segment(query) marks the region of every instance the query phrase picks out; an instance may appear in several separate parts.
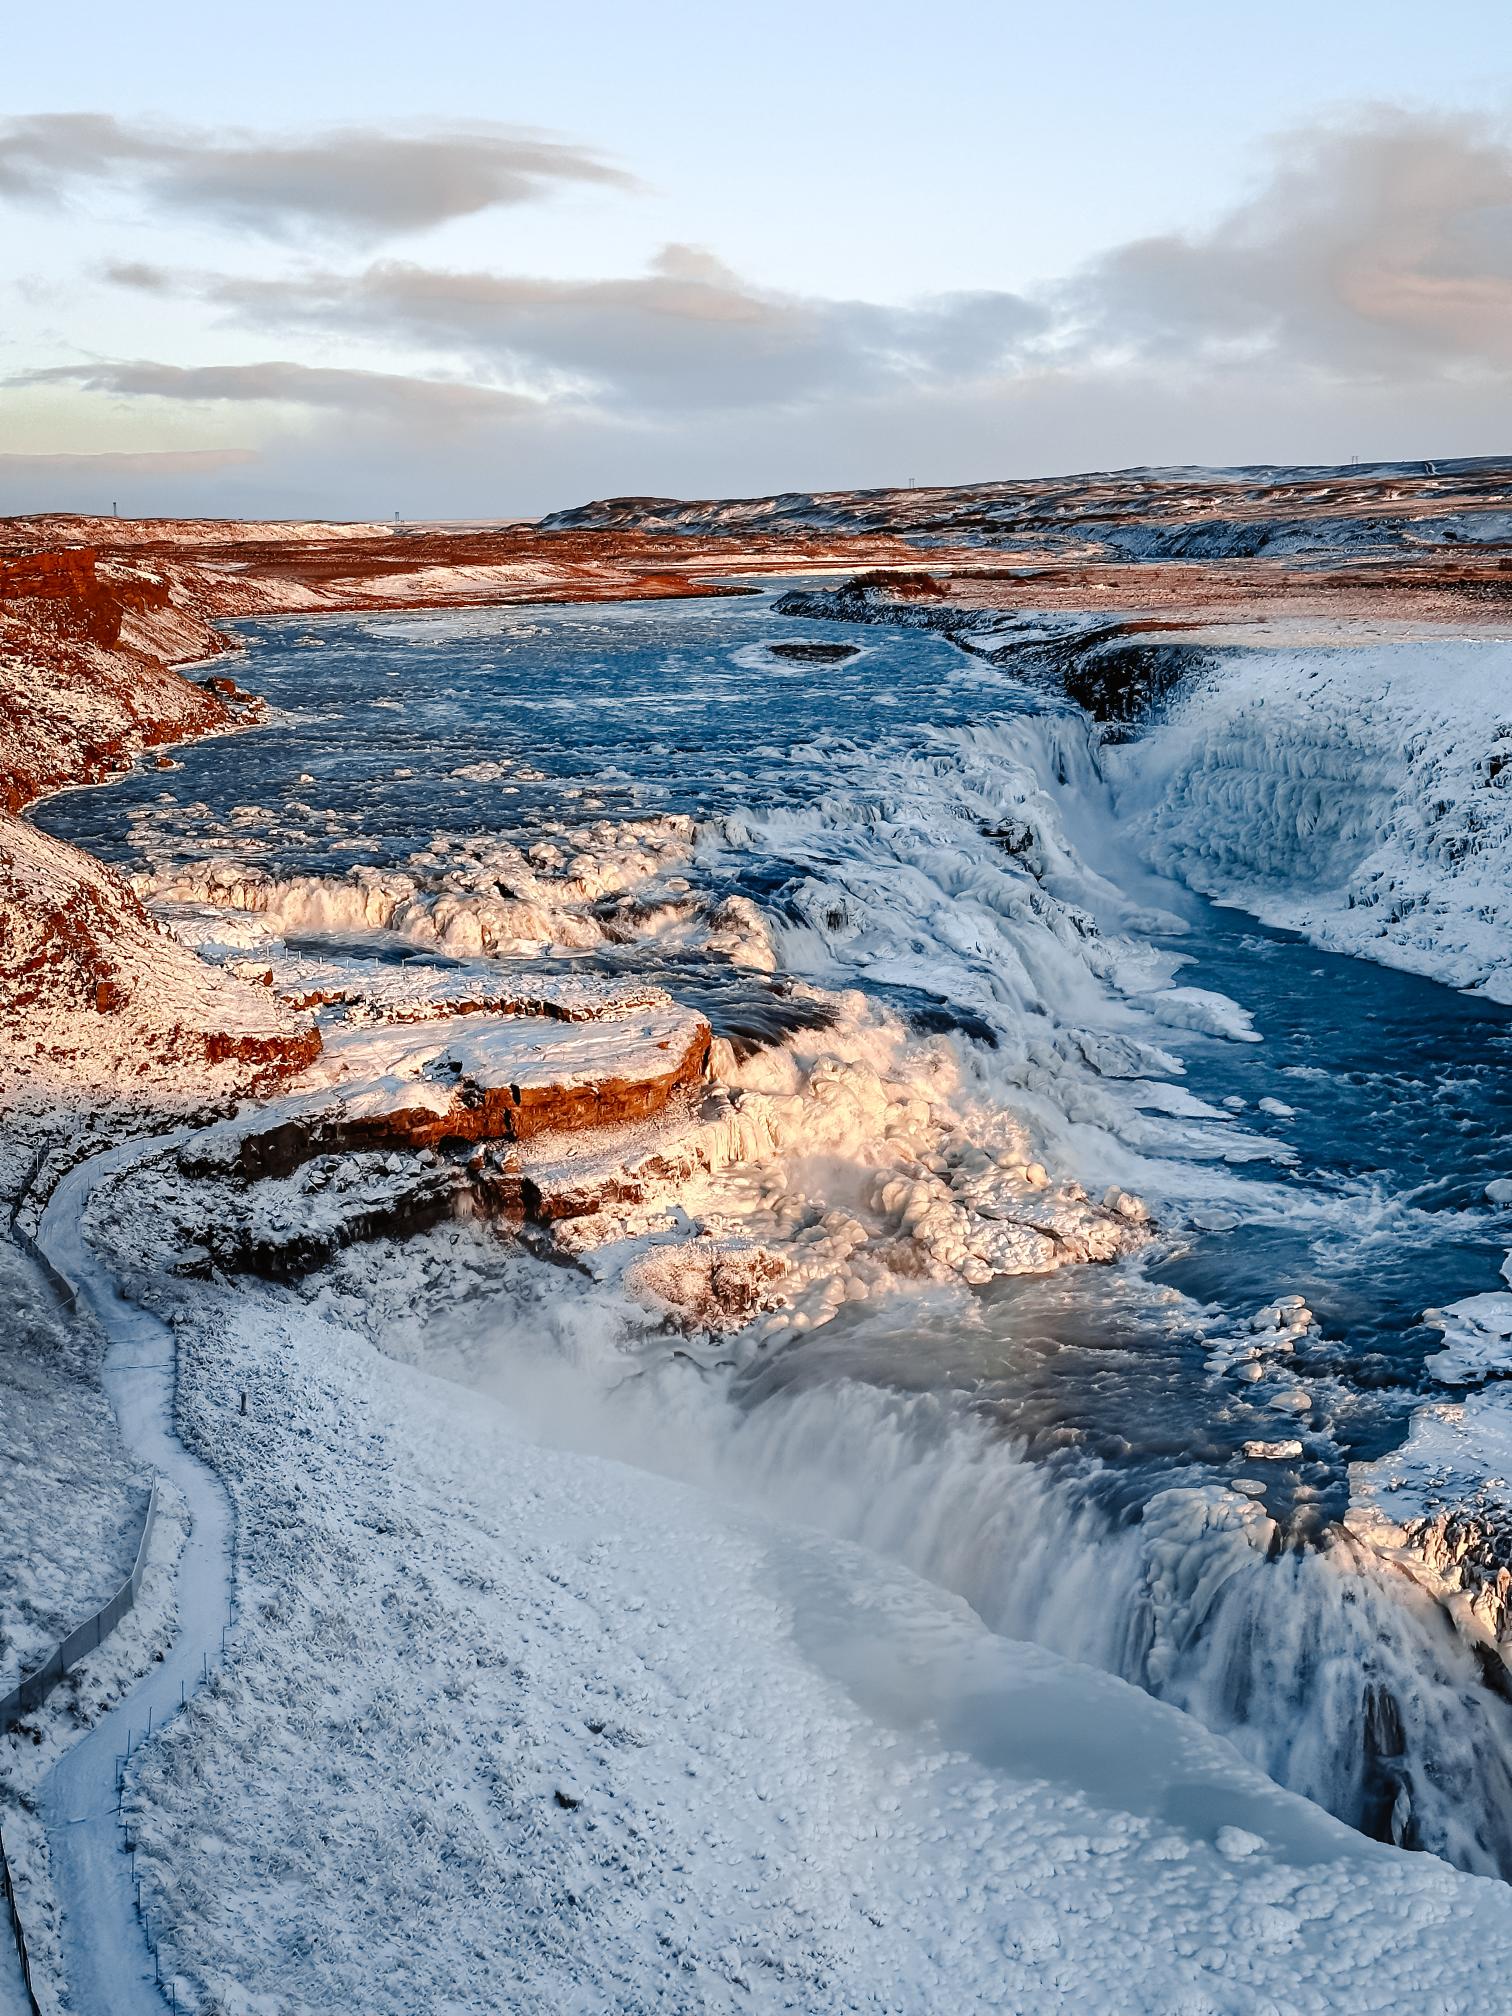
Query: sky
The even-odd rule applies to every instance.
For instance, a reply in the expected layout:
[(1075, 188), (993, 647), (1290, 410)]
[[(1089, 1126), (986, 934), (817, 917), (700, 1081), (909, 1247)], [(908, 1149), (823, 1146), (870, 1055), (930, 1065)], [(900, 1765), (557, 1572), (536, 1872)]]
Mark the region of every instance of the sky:
[(1348, 461), (1503, 452), (1512, 447), (1512, 13), (1500, 0), (1217, 8), (1184, 0), (857, 4), (539, 6), (271, 0), (246, 15), (168, 0), (146, 15), (82, 0), (63, 33), (40, 9), (8, 22), (0, 110), (0, 508), (463, 519), (530, 514), (608, 494), (747, 495), (773, 490), (954, 482), (1148, 464)]

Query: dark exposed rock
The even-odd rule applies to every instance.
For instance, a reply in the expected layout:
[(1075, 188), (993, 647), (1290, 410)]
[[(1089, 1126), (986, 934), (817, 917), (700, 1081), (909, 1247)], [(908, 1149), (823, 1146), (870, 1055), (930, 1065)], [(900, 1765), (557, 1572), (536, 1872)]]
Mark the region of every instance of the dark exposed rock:
[(846, 643), (824, 643), (778, 642), (767, 647), (773, 656), (802, 663), (827, 664), (841, 662), (859, 654), (859, 646)]

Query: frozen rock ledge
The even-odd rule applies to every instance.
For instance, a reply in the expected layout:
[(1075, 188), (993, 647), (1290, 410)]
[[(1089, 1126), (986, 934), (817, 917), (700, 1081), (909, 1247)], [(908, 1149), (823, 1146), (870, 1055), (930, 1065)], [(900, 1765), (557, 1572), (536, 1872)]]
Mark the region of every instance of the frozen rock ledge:
[(662, 1111), (674, 1093), (699, 1081), (709, 1061), (710, 1031), (702, 1017), (667, 1000), (626, 1007), (606, 995), (600, 1017), (569, 1023), (528, 1015), (483, 1015), (339, 1030), (330, 1036), (318, 1061), (285, 1096), (247, 1120), (228, 1121), (200, 1136), (194, 1155), (208, 1169), (232, 1168), (246, 1178), (281, 1177), (317, 1155), (390, 1148), (429, 1149), (443, 1144), (530, 1140), (543, 1134), (647, 1121)]

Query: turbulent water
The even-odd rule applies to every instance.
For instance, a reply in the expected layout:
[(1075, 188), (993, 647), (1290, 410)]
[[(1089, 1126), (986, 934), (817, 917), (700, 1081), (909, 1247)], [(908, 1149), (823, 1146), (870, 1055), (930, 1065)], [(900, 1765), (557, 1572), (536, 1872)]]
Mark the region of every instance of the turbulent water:
[[(1470, 1869), (1512, 1871), (1512, 1716), (1436, 1606), (1339, 1536), (1350, 1466), (1401, 1440), (1438, 1340), (1421, 1311), (1495, 1285), (1508, 1229), (1483, 1200), (1512, 1128), (1512, 1011), (1309, 945), (1195, 898), (1134, 861), (1112, 813), (1096, 735), (1082, 716), (930, 635), (780, 620), (758, 596), (726, 601), (248, 626), (249, 681), (273, 703), (268, 726), (43, 807), (39, 823), (129, 866), (205, 941), (204, 908), (262, 908), (290, 947), (312, 956), (437, 962), (480, 954), (654, 977), (707, 1014), (736, 1057), (873, 1017), (936, 1060), (947, 1049), (962, 1099), (1024, 1117), (1053, 1169), (1148, 1199), (1158, 1236), (1114, 1264), (1017, 1275), (970, 1263), (951, 1284), (840, 1303), (820, 1325), (749, 1355), (679, 1408), (624, 1401), (623, 1430), (643, 1457), (871, 1542), (964, 1594), (993, 1626), (1109, 1667), (1189, 1709), (1281, 1779), (1376, 1834), (1435, 1849)], [(1255, 1309), (1292, 1293), (1312, 1312), (1254, 1380), (1236, 1376)], [(817, 665), (772, 652), (783, 641), (854, 646), (850, 657)], [(502, 1377), (480, 1337), (452, 1354), (470, 1377)], [(1244, 1445), (1295, 1436), (1302, 1456), (1255, 1460)]]

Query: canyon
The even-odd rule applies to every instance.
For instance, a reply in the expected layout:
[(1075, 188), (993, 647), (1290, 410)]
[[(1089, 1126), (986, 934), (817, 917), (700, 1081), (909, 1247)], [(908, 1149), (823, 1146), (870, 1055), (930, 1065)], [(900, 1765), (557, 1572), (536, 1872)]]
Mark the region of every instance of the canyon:
[[(1423, 1938), (1462, 2005), (1505, 1942), (1502, 1723), (1511, 1511), (1500, 1476), (1499, 1054), (1511, 992), (1506, 639), (1512, 612), (1512, 464), (1487, 462), (1303, 471), (1137, 471), (1048, 482), (701, 502), (614, 498), (530, 526), (285, 525), (35, 518), (0, 525), (0, 1183), (18, 1235), (55, 1255), (109, 1333), (114, 1283), (177, 1362), (176, 1430), (230, 1505), (231, 1650), (125, 1782), (155, 1924), (173, 1926), (183, 2007), (283, 1990), (287, 1954), (312, 2007), (459, 1991), (449, 1857), (499, 1901), (474, 1936), (549, 2005), (557, 1961), (531, 1885), (548, 1883), (603, 1994), (649, 1995), (663, 1961), (631, 1927), (642, 1847), (698, 1867), (757, 1865), (804, 1816), (800, 1766), (757, 1703), (772, 1682), (838, 1776), (806, 1903), (778, 1940), (822, 2006), (868, 2008), (863, 1948), (931, 1993), (991, 1999), (1004, 1963), (1031, 1999), (1060, 1928), (1113, 2009), (1214, 1988), (1205, 1963), (1162, 1949), (1127, 1986), (1115, 1961), (1173, 1882), (1199, 1941), (1234, 1911), (1287, 1918), (1240, 1993), (1336, 2007), (1346, 1971)], [(6, 1839), (39, 1967), (71, 1965), (39, 1787), (63, 1725), (101, 1728), (144, 1653), (128, 1636), (12, 1743)], [(343, 1743), (386, 1785), (341, 1881), (387, 1924), (433, 1883), (440, 1928), (396, 1989), (265, 1880), (275, 1864), (312, 1872), (353, 1796)], [(985, 1814), (1042, 1916), (1000, 1941), (906, 1903), (910, 1858), (969, 1850), (929, 1843), (920, 1798)], [(726, 1895), (702, 1876), (697, 1911), (658, 1906), (660, 1933), (714, 1997), (777, 1963)], [(313, 1820), (279, 1842), (281, 1788), (254, 1767), (290, 1686), (304, 1735), (294, 1782)], [(1076, 1754), (1055, 1691), (1163, 1760), (1161, 1784)], [(1111, 1946), (1061, 1847), (1056, 1802), (1109, 1842)], [(261, 1917), (217, 1910), (188, 1830), (205, 1803)], [(76, 1380), (114, 1506), (131, 1495), (83, 1346)], [(420, 1848), (388, 1827), (417, 1795), (393, 1757), (443, 1754)], [(586, 1806), (613, 1925), (582, 1899), (564, 1827)], [(873, 1837), (866, 1747), (898, 1742), (897, 1824)], [(685, 1776), (712, 1775), (667, 1814), (660, 1758), (677, 1715), (693, 1717)], [(866, 1841), (879, 1921), (856, 1917), (833, 1845)], [(727, 1652), (708, 1720), (697, 1708), (700, 1609)], [(1446, 1105), (1442, 1141), (1386, 1141), (1412, 1102)], [(393, 1692), (372, 1694), (353, 1646), (373, 1628)], [(66, 1602), (38, 1581), (19, 1646)], [(467, 1708), (444, 1727), (430, 1690), (439, 1669)], [(497, 1725), (516, 1765), (504, 1778), (474, 1733)], [(1370, 1902), (1343, 1939), (1335, 1906), (1352, 1884)], [(1002, 1765), (1013, 1701), (1034, 1737)], [(142, 1643), (164, 1642), (168, 1614), (149, 1593)]]

